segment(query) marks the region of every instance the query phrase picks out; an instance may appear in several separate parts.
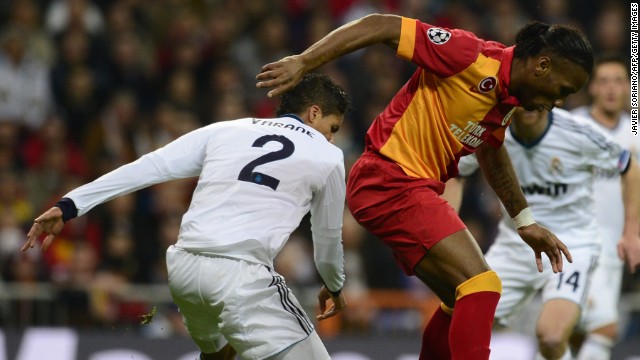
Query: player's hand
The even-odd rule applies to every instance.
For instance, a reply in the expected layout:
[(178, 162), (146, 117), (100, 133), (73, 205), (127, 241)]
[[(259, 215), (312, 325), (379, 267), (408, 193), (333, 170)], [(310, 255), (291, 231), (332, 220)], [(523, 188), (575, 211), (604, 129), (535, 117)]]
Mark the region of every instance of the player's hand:
[(295, 86), (302, 78), (305, 74), (304, 65), (300, 56), (295, 55), (284, 58), (278, 61), (263, 66), (260, 73), (256, 77), (258, 81), (256, 85), (259, 88), (275, 88), (267, 93), (269, 97), (274, 97), (280, 95)]
[(626, 236), (623, 235), (619, 242), (617, 246), (618, 254), (621, 260), (625, 261), (627, 265), (630, 272), (634, 273), (636, 269), (640, 266), (640, 236), (636, 235)]
[[(342, 291), (338, 297), (333, 297), (325, 286), (323, 286), (318, 296), (321, 314), (315, 318), (320, 321), (331, 317), (335, 315), (339, 312), (346, 307), (346, 299)], [(327, 302), (330, 298), (333, 304), (327, 309)]]
[(44, 213), (37, 217), (34, 221), (34, 223), (27, 235), (27, 241), (20, 250), (25, 251), (36, 246), (37, 239), (43, 234), (47, 234), (41, 246), (42, 251), (46, 251), (54, 239), (62, 230), (64, 226), (61, 209), (57, 207), (52, 207)]
[(554, 273), (561, 272), (563, 268), (563, 264), (562, 253), (571, 264), (572, 260), (572, 257), (566, 245), (560, 241), (554, 233), (544, 227), (543, 227), (535, 223), (530, 225), (518, 228), (518, 232), (520, 236), (534, 251), (536, 260), (537, 267), (539, 272), (543, 272), (542, 257), (541, 253), (545, 253), (549, 259)]

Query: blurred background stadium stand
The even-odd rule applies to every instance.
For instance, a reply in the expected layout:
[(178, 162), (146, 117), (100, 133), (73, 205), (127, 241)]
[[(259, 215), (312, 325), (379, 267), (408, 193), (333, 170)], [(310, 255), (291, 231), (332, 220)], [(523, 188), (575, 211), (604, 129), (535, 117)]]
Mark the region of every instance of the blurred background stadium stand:
[[(184, 339), (185, 351), (193, 351), (167, 289), (164, 250), (175, 241), (182, 213), (186, 210), (195, 180), (176, 181), (155, 186), (100, 206), (87, 215), (72, 221), (47, 253), (18, 251), (34, 218), (71, 189), (163, 145), (190, 130), (210, 123), (249, 116), (272, 117), (275, 103), (254, 86), (261, 65), (302, 50), (338, 25), (372, 12), (395, 13), (441, 26), (468, 29), (483, 38), (511, 44), (516, 31), (531, 19), (579, 26), (589, 36), (597, 53), (629, 51), (628, 0), (328, 0), (52, 0), (4, 0), (0, 2), (0, 275), (0, 360), (13, 359), (34, 329), (70, 329), (75, 334), (101, 333), (104, 339), (125, 333), (152, 343), (159, 339)], [(345, 213), (344, 240), (349, 308), (337, 318), (318, 325), (318, 329), (337, 359), (357, 359), (349, 350), (370, 351), (369, 359), (390, 359), (380, 348), (380, 338), (399, 350), (404, 341), (410, 345), (406, 356), (399, 352), (394, 359), (416, 359), (423, 325), (439, 302), (425, 286), (401, 273), (388, 250)], [(392, 52), (380, 45), (357, 52), (320, 68), (348, 89), (354, 107), (337, 137), (337, 145), (344, 150), (347, 168), (361, 152), (367, 126), (412, 73), (413, 66), (396, 58)], [(314, 268), (307, 218), (277, 259), (276, 267), (312, 315), (316, 312), (316, 294), (320, 284)], [(482, 177), (469, 180), (461, 215), (484, 250), (493, 242), (499, 206)], [(624, 318), (618, 356), (640, 356), (640, 275), (625, 274), (622, 307)], [(565, 107), (569, 109), (589, 102), (585, 91), (571, 97)], [(140, 316), (156, 308), (155, 322), (146, 326), (140, 324)], [(522, 327), (525, 343), (532, 326)]]

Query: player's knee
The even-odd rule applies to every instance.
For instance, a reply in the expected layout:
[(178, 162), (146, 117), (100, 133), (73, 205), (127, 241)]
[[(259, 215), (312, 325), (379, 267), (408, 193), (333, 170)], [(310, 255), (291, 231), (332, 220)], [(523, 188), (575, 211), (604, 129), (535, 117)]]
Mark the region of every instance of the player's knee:
[(500, 279), (494, 271), (490, 270), (473, 277), (459, 285), (456, 289), (456, 300), (458, 300), (465, 296), (475, 293), (482, 292), (494, 292), (500, 295), (502, 291), (502, 284)]

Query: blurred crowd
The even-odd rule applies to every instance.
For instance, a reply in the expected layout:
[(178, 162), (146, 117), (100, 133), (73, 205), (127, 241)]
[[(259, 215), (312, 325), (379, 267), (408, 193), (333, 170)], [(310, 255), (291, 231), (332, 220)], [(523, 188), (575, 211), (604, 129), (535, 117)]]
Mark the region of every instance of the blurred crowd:
[[(69, 304), (68, 326), (108, 326), (139, 323), (139, 315), (149, 311), (149, 304), (119, 302), (113, 290), (131, 284), (166, 284), (164, 252), (176, 239), (181, 217), (189, 202), (195, 179), (165, 183), (113, 200), (70, 222), (47, 253), (18, 251), (35, 216), (47, 209), (69, 190), (161, 146), (196, 127), (240, 117), (272, 117), (277, 103), (254, 85), (261, 65), (301, 51), (341, 24), (373, 12), (401, 14), (441, 26), (466, 29), (484, 38), (511, 45), (518, 29), (532, 19), (574, 25), (587, 33), (597, 53), (610, 52), (629, 53), (629, 7), (626, 0), (267, 0), (12, 0), (0, 2), (0, 284), (54, 283), (57, 302)], [(370, 123), (413, 72), (413, 65), (399, 60), (390, 49), (377, 45), (336, 60), (320, 69), (345, 87), (354, 105), (337, 137), (337, 145), (344, 150), (347, 168), (363, 149), (364, 134)], [(400, 289), (427, 291), (399, 272), (388, 250), (345, 213), (344, 238), (348, 290), (354, 295), (370, 289)], [(308, 225), (306, 219), (277, 259), (276, 267), (293, 287), (318, 286)], [(470, 183), (461, 214), (484, 250), (491, 244), (499, 205), (480, 176)], [(566, 107), (572, 108), (589, 102), (585, 92), (572, 96)], [(640, 291), (639, 279), (628, 277), (626, 291)]]

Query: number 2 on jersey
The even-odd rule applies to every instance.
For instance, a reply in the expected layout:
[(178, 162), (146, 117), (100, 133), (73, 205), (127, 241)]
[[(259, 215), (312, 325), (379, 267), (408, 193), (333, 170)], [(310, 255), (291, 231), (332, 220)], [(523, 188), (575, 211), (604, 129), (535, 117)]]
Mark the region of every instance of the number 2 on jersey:
[(265, 154), (248, 163), (239, 173), (238, 180), (249, 182), (270, 187), (274, 190), (276, 190), (281, 180), (260, 172), (255, 172), (254, 169), (258, 166), (271, 162), (284, 159), (292, 155), (295, 149), (294, 143), (283, 135), (273, 135), (267, 135), (259, 137), (253, 144), (252, 147), (262, 147), (269, 142), (274, 141), (282, 144), (282, 149)]

